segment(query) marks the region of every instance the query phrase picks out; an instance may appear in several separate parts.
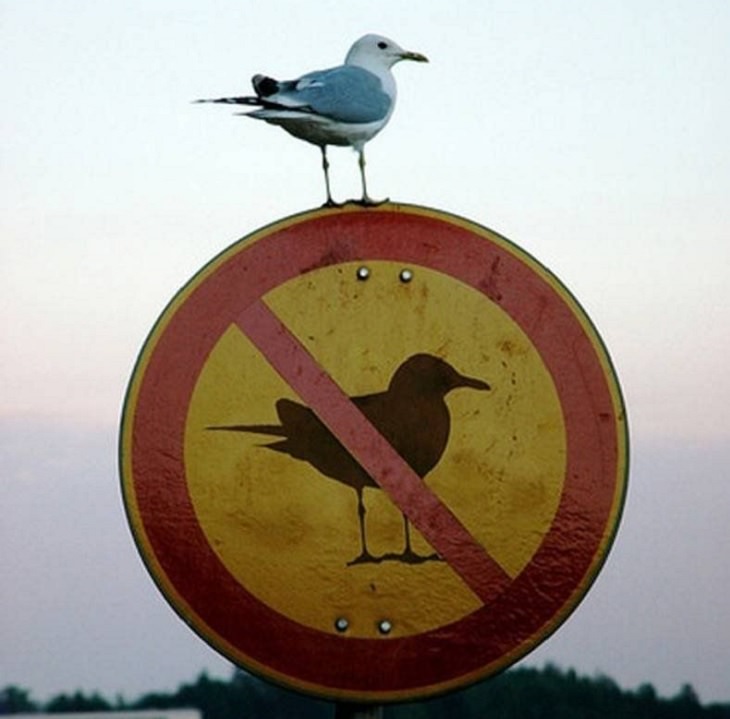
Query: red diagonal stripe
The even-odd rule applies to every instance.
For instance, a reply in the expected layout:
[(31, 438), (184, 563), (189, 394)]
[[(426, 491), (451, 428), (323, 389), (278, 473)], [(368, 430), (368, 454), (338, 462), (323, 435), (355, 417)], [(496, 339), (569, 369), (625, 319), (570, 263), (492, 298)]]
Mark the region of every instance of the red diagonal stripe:
[(489, 555), (445, 504), (434, 494), (326, 372), (321, 367), (301, 343), (262, 301), (258, 300), (247, 308), (237, 319), (237, 324), (276, 370), (385, 492), (438, 553), (485, 604), (507, 588), (511, 579)]

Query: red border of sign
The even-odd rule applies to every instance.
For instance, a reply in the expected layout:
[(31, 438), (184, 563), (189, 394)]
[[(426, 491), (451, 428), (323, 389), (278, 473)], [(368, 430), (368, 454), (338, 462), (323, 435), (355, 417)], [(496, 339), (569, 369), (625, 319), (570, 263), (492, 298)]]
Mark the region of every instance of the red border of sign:
[[(570, 293), (539, 263), (507, 240), (465, 220), (424, 208), (388, 204), (379, 208), (314, 211), (282, 221), (236, 243), (199, 272), (170, 303), (147, 340), (130, 383), (122, 422), (121, 465), (125, 502), (135, 538), (151, 573), (172, 606), (201, 636), (236, 663), (286, 686), (325, 697), (380, 702), (424, 697), (457, 688), (501, 670), (523, 656), (558, 628), (586, 593), (606, 557), (616, 531), (624, 501), (627, 470), (626, 420), (620, 392), (608, 355), (592, 325)], [(294, 622), (257, 600), (228, 571), (209, 545), (197, 520), (187, 487), (184, 460), (184, 431), (189, 403), (199, 372), (216, 342), (242, 310), (277, 286), (308, 271), (347, 261), (395, 261), (410, 267), (424, 266), (457, 278), (496, 302), (528, 334), (553, 378), (563, 411), (567, 438), (567, 464), (562, 497), (551, 528), (532, 560), (508, 588), (481, 609), (445, 627), (406, 638), (360, 639), (321, 632)]]

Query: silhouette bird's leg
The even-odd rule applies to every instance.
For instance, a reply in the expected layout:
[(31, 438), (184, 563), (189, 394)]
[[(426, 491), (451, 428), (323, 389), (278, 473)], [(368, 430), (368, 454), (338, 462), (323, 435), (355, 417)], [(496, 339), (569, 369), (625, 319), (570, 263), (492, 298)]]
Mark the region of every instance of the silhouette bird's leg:
[(330, 207), (337, 206), (337, 203), (332, 199), (331, 193), (329, 175), (329, 169), (330, 165), (327, 156), (326, 145), (321, 145), (320, 148), (322, 156), (322, 167), (324, 173), (327, 197), (325, 204), (325, 206)]
[(399, 559), (407, 563), (420, 563), (435, 560), (441, 560), (440, 556), (435, 552), (428, 555), (421, 555), (417, 553), (412, 549), (410, 531), (410, 524), (409, 520), (405, 514), (403, 513), (405, 537), (405, 548)]
[(352, 561), (348, 562), (348, 566), (361, 563), (374, 561), (374, 557), (370, 553), (367, 546), (365, 519), (366, 510), (363, 495), (363, 488), (361, 487), (356, 489), (358, 501), (358, 516), (360, 529), (361, 551), (360, 555)]
[(410, 524), (407, 516), (403, 513), (405, 536), (405, 548), (404, 555), (412, 555), (413, 553), (411, 545), (410, 530)]
[(369, 552), (367, 546), (365, 523), (365, 515), (366, 511), (363, 496), (363, 491), (361, 488), (358, 494), (358, 514), (360, 527), (361, 541), (361, 554), (364, 555), (369, 556)]

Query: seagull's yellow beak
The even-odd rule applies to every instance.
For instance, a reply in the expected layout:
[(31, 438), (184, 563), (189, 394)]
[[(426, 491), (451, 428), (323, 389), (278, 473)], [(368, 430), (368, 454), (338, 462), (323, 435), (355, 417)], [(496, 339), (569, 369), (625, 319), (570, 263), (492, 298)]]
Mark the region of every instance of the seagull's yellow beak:
[(420, 62), (429, 62), (428, 58), (424, 55), (416, 52), (406, 51), (400, 55), (400, 59), (406, 60), (410, 60)]

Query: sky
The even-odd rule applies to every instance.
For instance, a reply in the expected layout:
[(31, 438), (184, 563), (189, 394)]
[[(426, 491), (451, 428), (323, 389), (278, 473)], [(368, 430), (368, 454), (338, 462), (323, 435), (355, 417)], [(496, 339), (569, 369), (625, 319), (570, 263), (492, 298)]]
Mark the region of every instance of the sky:
[[(610, 557), (591, 591), (566, 624), (523, 662), (538, 665), (550, 660), (586, 673), (606, 673), (628, 688), (648, 681), (668, 697), (690, 682), (704, 701), (730, 701), (730, 562), (730, 443), (728, 359), (730, 352), (730, 204), (729, 4), (723, 0), (557, 0), (452, 0), (448, 3), (375, 0), (342, 2), (141, 0), (101, 3), (90, 0), (2, 0), (2, 189), (0, 285), (0, 506), (0, 685), (18, 684), (40, 699), (76, 689), (132, 698), (146, 691), (171, 689), (202, 671), (228, 677), (232, 668), (179, 620), (148, 578), (127, 528), (119, 490), (116, 442), (125, 388), (144, 338), (170, 298), (201, 266), (231, 243), (270, 222), (319, 205), (325, 197), (318, 150), (270, 126), (234, 116), (227, 107), (190, 104), (192, 99), (248, 92), (250, 75), (261, 72), (285, 78), (341, 63), (350, 44), (365, 32), (378, 32), (430, 57), (430, 63), (397, 65), (398, 105), (389, 126), (367, 146), (370, 194), (454, 212), (505, 235), (548, 266), (578, 298), (609, 348), (625, 395), (631, 432), (631, 477), (623, 521)], [(348, 149), (331, 150), (333, 194), (340, 199), (359, 195), (356, 156)]]

